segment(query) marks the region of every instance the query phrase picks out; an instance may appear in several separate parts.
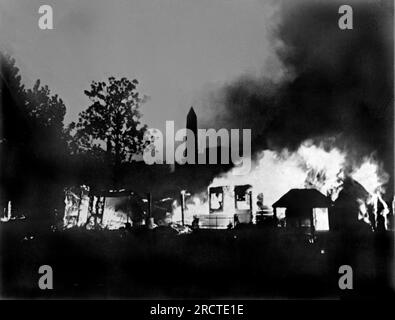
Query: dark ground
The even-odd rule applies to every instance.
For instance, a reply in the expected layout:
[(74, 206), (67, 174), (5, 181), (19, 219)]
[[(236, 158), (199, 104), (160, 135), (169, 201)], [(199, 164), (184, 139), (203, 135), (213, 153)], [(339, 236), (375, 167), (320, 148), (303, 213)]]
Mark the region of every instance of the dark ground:
[[(186, 235), (177, 235), (162, 230), (133, 232), (119, 231), (89, 231), (78, 229), (54, 232), (30, 232), (28, 222), (17, 221), (0, 224), (1, 247), (1, 298), (196, 298), (370, 298), (393, 297), (393, 291), (390, 286), (394, 243), (393, 233), (349, 235), (330, 232), (321, 235), (316, 243), (310, 244), (303, 235), (292, 235), (280, 229), (266, 229), (253, 226), (238, 230), (202, 230)], [(345, 264), (352, 265), (354, 273), (354, 290), (341, 291), (338, 286), (338, 267)], [(54, 290), (42, 290), (38, 289), (39, 267), (46, 264), (54, 269)]]

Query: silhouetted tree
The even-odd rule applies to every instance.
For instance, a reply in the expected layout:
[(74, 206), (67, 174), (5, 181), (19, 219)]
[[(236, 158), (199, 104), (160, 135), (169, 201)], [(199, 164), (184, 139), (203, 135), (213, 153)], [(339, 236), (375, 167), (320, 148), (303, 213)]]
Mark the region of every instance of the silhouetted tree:
[(66, 155), (66, 132), (63, 124), (66, 108), (63, 101), (56, 94), (51, 96), (50, 88), (46, 85), (40, 87), (40, 80), (37, 80), (33, 88), (26, 91), (26, 111), (34, 128), (33, 145), (35, 154), (42, 159), (53, 161), (59, 160), (59, 157), (62, 157)]
[(0, 121), (0, 142), (16, 145), (26, 136), (28, 128), (25, 123), (21, 123), (20, 119), (28, 117), (24, 114), (25, 99), (25, 89), (21, 81), (21, 77), (15, 63), (15, 59), (8, 55), (0, 52)]
[(64, 166), (67, 160), (67, 148), (63, 123), (66, 108), (62, 100), (56, 95), (52, 95), (47, 86), (40, 87), (40, 81), (37, 81), (33, 88), (28, 90), (22, 85), (19, 70), (15, 64), (15, 60), (8, 55), (0, 53), (0, 60), (1, 64), (0, 75), (0, 140), (1, 146), (0, 163), (1, 195), (3, 207), (10, 200), (13, 206), (30, 215), (34, 210), (34, 216), (47, 219), (52, 211), (62, 199), (62, 183), (59, 179)]
[(110, 77), (107, 82), (92, 82), (90, 90), (84, 91), (92, 103), (86, 110), (80, 113), (78, 122), (71, 124), (69, 130), (75, 134), (71, 146), (76, 153), (87, 152), (103, 158), (114, 167), (114, 183), (116, 183), (117, 170), (122, 162), (131, 161), (132, 157), (142, 151), (145, 146), (150, 143), (150, 139), (147, 134), (147, 126), (140, 123), (141, 115), (139, 108), (144, 101), (146, 97), (141, 97), (136, 88), (139, 82), (135, 79), (131, 81), (126, 78), (117, 79)]
[(23, 177), (27, 170), (22, 159), (28, 159), (29, 155), (27, 149), (26, 141), (30, 134), (27, 117), (24, 111), (25, 98), (24, 93), (24, 87), (21, 82), (21, 77), (15, 63), (15, 59), (8, 55), (0, 52), (0, 206), (1, 214), (6, 211), (8, 202), (14, 200)]

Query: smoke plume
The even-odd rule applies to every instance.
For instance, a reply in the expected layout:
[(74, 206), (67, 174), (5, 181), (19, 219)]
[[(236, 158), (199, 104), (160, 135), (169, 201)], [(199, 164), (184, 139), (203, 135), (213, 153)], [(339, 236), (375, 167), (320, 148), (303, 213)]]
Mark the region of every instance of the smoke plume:
[(393, 173), (393, 122), (393, 5), (391, 1), (352, 1), (354, 29), (341, 31), (338, 25), (339, 14), (338, 9), (342, 3), (310, 0), (305, 2), (295, 1), (281, 1), (279, 24), (273, 29), (273, 42), (281, 67), (281, 80), (245, 75), (227, 84), (218, 91), (211, 94), (210, 119), (204, 123), (204, 127), (225, 128), (251, 128), (253, 137), (253, 149), (256, 154), (265, 149), (279, 151), (284, 149), (295, 150), (306, 140), (329, 147), (336, 147), (346, 152), (350, 165), (360, 163), (364, 157), (373, 155), (382, 163), (387, 172)]

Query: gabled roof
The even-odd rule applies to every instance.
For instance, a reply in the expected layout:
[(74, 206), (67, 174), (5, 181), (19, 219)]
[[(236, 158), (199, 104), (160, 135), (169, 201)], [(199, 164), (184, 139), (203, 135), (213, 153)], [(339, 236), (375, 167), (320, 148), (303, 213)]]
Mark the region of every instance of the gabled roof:
[(291, 189), (272, 205), (274, 208), (278, 207), (287, 208), (325, 208), (329, 207), (331, 203), (330, 199), (317, 190), (315, 189)]

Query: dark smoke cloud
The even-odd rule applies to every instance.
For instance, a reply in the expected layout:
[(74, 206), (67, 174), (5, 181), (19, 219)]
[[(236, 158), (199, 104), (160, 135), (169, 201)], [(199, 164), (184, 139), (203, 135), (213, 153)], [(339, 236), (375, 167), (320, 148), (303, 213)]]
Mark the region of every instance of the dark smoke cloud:
[(280, 82), (269, 79), (244, 76), (227, 85), (219, 91), (220, 101), (212, 101), (215, 111), (211, 121), (205, 123), (205, 127), (251, 128), (253, 136), (253, 148), (255, 152), (268, 148), (278, 150), (285, 148), (295, 150), (306, 138), (317, 142), (328, 141), (328, 137), (335, 137), (335, 146), (347, 150), (351, 160), (357, 161), (373, 153), (384, 163), (385, 170), (392, 174), (393, 170), (393, 67), (393, 1), (351, 1), (354, 17), (354, 29), (343, 31), (338, 28), (338, 9), (341, 4), (333, 1), (282, 1), (280, 16), (280, 23), (274, 32), (273, 39), (282, 44), (277, 50), (277, 55), (282, 65), (284, 76)]

